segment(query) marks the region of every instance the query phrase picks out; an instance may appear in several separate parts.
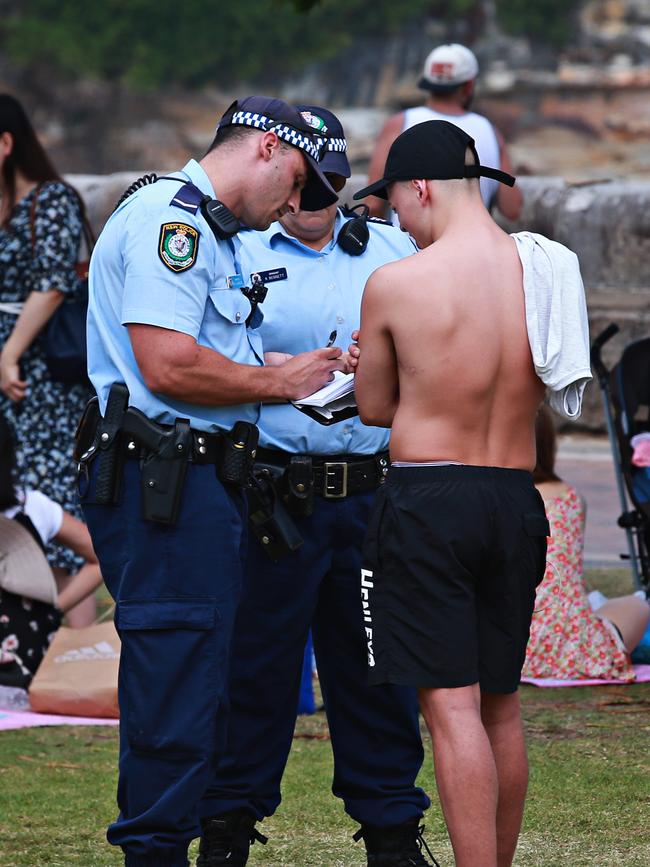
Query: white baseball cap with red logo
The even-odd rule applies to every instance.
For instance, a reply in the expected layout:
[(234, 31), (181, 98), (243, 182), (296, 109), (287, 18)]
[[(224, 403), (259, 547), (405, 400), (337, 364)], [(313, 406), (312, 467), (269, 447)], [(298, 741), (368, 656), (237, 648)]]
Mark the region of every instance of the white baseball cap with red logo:
[(432, 90), (451, 90), (468, 81), (473, 80), (477, 76), (479, 69), (477, 58), (469, 48), (457, 43), (452, 43), (439, 46), (431, 51), (424, 62), (422, 76), (418, 84), (421, 89)]

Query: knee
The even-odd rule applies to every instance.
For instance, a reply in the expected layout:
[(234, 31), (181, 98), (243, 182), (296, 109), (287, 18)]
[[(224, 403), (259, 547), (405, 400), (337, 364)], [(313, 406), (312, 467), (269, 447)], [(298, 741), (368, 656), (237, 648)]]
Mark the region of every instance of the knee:
[[(478, 684), (467, 687), (442, 689), (418, 689), (418, 697), (421, 711), (430, 729), (435, 726), (436, 730), (456, 729), (471, 717), (480, 718), (480, 695)], [(463, 723), (458, 721), (463, 719)]]
[(520, 720), (520, 710), (519, 695), (517, 692), (509, 694), (484, 693), (481, 694), (481, 716), (483, 723), (486, 727), (496, 726), (511, 723)]

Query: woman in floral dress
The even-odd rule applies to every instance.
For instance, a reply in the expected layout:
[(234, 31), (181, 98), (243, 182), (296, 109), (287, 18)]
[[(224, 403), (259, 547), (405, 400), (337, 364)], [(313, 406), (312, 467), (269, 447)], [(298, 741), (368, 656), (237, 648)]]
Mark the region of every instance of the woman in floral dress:
[[(57, 502), (68, 512), (82, 518), (76, 500), (72, 454), (76, 423), (90, 394), (89, 386), (82, 384), (70, 386), (52, 380), (44, 359), (42, 330), (64, 298), (80, 291), (81, 285), (75, 271), (83, 228), (83, 207), (77, 193), (62, 181), (39, 142), (20, 103), (9, 95), (0, 93), (0, 348), (0, 410), (10, 422), (15, 434), (20, 485), (40, 491)], [(79, 558), (69, 549), (53, 545), (49, 558), (52, 566), (70, 570), (81, 565)]]
[(650, 606), (643, 600), (631, 595), (609, 600), (595, 612), (591, 609), (583, 569), (585, 503), (576, 490), (562, 481), (554, 472), (556, 440), (551, 410), (543, 406), (536, 425), (537, 445), (537, 465), (535, 471), (535, 482), (545, 502), (551, 533), (548, 549), (546, 574), (538, 589), (523, 677), (571, 679), (592, 678), (631, 681), (634, 677), (629, 655), (641, 638), (650, 619)]

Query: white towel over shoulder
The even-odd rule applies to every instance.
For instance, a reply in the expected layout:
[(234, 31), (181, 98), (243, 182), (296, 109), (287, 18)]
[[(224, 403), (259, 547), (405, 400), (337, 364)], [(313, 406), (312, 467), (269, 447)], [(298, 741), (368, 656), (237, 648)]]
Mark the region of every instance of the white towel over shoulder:
[(571, 419), (577, 418), (581, 412), (584, 388), (592, 376), (590, 368), (588, 320), (584, 288), (576, 255), (565, 246), (536, 233), (520, 232), (512, 235), (516, 242), (523, 269), (526, 318), (529, 342), (537, 374), (550, 391), (549, 403), (554, 410)]

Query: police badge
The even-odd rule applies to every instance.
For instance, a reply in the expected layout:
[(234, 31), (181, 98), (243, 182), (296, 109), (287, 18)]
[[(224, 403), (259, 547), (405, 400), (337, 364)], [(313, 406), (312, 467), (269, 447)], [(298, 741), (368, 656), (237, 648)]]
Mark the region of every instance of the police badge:
[(168, 223), (161, 226), (159, 245), (159, 256), (164, 265), (176, 273), (187, 270), (193, 266), (197, 257), (199, 241), (199, 231), (193, 227), (182, 223)]

